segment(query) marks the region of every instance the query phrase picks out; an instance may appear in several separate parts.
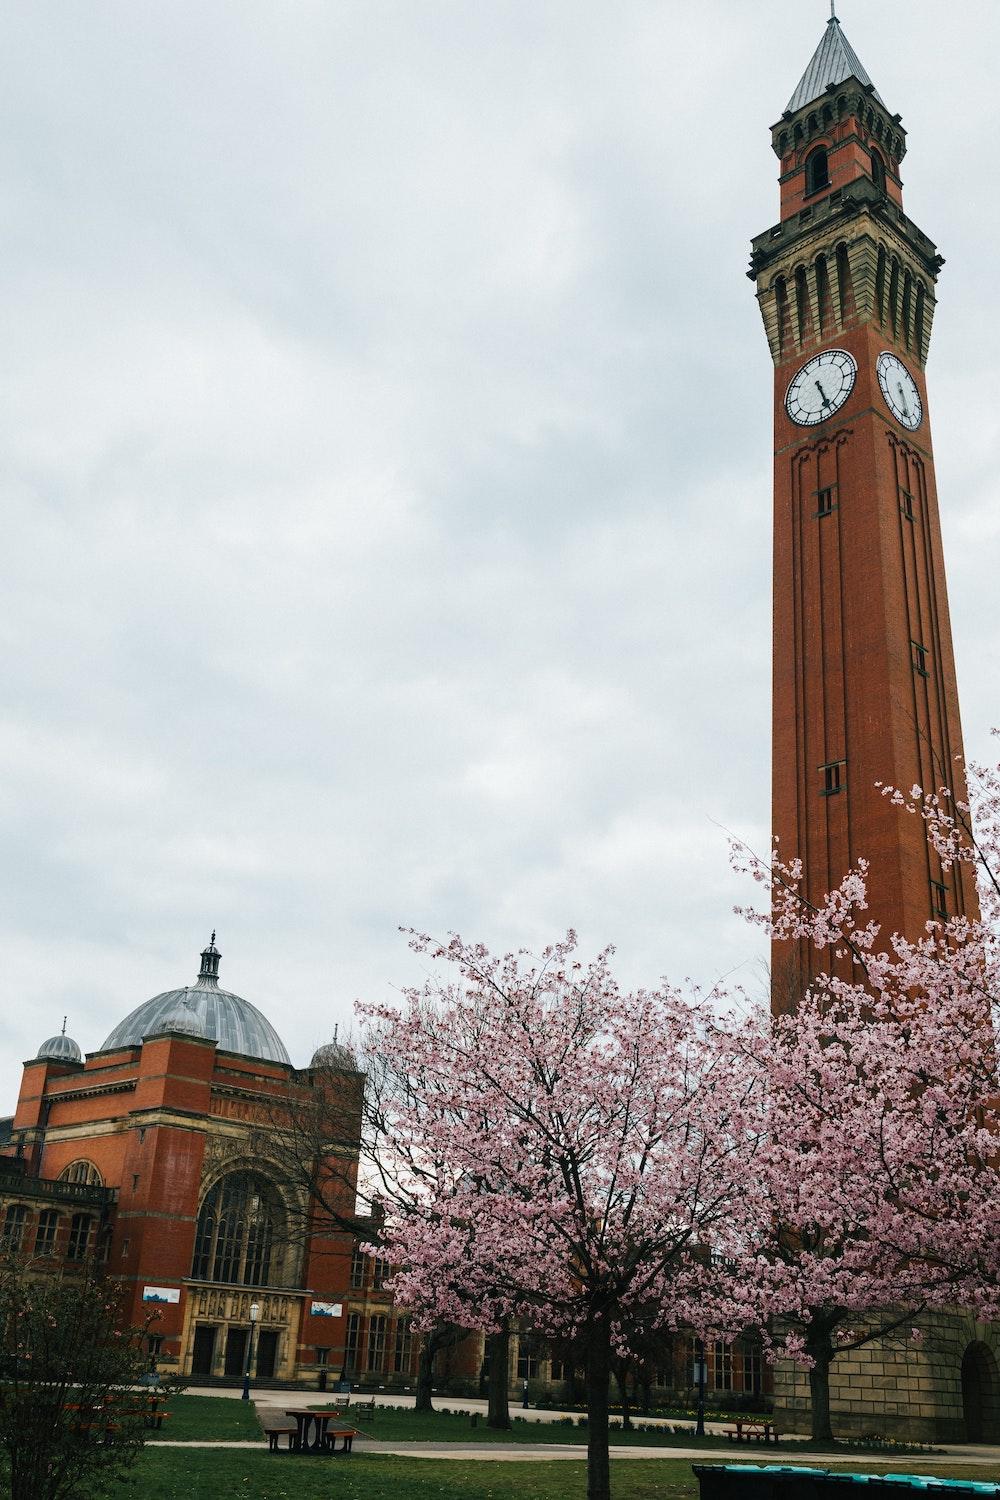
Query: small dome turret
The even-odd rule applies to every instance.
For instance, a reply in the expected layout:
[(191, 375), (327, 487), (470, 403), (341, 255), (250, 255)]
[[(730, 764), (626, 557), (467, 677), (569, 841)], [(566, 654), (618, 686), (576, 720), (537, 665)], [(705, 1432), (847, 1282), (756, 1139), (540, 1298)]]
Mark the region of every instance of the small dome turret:
[(312, 1056), (310, 1067), (346, 1072), (358, 1072), (356, 1055), (350, 1047), (338, 1041), (339, 1026), (334, 1029), (333, 1039), (317, 1048)]
[(80, 1063), (83, 1059), (80, 1047), (75, 1040), (66, 1035), (66, 1017), (64, 1017), (62, 1032), (48, 1039), (41, 1044), (36, 1055), (38, 1059), (46, 1058), (66, 1062)]

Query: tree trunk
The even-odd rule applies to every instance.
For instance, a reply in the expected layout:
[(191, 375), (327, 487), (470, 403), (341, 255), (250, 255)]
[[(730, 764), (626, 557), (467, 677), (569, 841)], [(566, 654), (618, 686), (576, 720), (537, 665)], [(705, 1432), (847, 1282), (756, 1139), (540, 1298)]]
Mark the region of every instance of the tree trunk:
[(511, 1428), (508, 1385), (509, 1379), (509, 1355), (510, 1337), (509, 1330), (506, 1326), (501, 1330), (487, 1336), (488, 1362), (488, 1404), (487, 1427), (506, 1431)]
[(609, 1436), (608, 1425), (610, 1363), (610, 1331), (606, 1321), (598, 1319), (588, 1329), (586, 1374), (588, 1423), (587, 1500), (610, 1500)]
[(433, 1366), (436, 1349), (432, 1334), (428, 1334), (422, 1342), (418, 1360), (415, 1405), (417, 1411), (429, 1412), (433, 1410), (432, 1399)]
[(833, 1441), (830, 1404), (830, 1372), (835, 1353), (829, 1327), (811, 1325), (807, 1334), (806, 1349), (813, 1361), (809, 1374), (811, 1417), (811, 1435), (814, 1440)]

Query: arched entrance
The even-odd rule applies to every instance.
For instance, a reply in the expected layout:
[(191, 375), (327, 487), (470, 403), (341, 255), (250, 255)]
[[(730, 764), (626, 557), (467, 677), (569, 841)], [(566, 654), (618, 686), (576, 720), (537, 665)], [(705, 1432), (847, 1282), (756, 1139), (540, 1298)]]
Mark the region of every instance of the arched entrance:
[(968, 1346), (962, 1361), (961, 1375), (963, 1406), (967, 1442), (995, 1442), (1000, 1440), (1000, 1372), (994, 1352), (983, 1342), (974, 1342)]

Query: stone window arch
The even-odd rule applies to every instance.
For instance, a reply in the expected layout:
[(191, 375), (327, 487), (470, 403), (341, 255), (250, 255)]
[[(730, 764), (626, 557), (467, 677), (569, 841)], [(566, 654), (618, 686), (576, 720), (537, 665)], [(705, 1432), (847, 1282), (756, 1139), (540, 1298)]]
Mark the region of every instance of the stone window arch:
[(103, 1186), (103, 1178), (97, 1166), (86, 1159), (80, 1158), (67, 1165), (58, 1176), (60, 1181), (89, 1186)]
[(886, 192), (886, 168), (881, 154), (876, 150), (872, 148), (870, 155), (872, 178), (875, 185), (882, 193)]
[(805, 188), (806, 196), (810, 196), (830, 186), (828, 153), (825, 146), (819, 146), (812, 151), (806, 159), (805, 168), (806, 183)]
[(281, 1283), (287, 1218), (283, 1202), (274, 1184), (258, 1171), (235, 1171), (217, 1180), (204, 1197), (198, 1217), (192, 1266), (192, 1278), (230, 1284), (255, 1286)]

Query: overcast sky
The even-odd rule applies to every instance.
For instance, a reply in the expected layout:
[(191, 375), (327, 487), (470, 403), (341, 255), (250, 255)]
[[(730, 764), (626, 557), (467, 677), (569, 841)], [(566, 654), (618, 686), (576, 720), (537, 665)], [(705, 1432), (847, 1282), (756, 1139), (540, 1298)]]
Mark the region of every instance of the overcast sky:
[[(8, 0), (0, 23), (3, 373), (0, 717), (3, 995), (0, 1111), (13, 1109), (22, 1061), (63, 1022), (86, 1052), (141, 1000), (195, 978), (199, 950), (217, 927), (224, 983), (262, 1007), (300, 1065), (360, 998), (381, 999), (423, 972), (396, 929), (401, 924), (532, 947), (576, 925), (587, 950), (613, 941), (626, 980), (734, 977), (761, 989), (761, 943), (730, 911), (748, 893), (728, 871), (724, 828), (768, 846), (771, 364), (746, 267), (750, 237), (777, 221), (777, 167), (768, 136), (823, 32), (825, 0), (285, 0)], [(996, 71), (1000, 13), (988, 0), (841, 0), (842, 24), (883, 97), (909, 129), (905, 204), (947, 258), (928, 374), (967, 747), (984, 756), (998, 707), (1000, 516), (995, 487), (1000, 401)]]

